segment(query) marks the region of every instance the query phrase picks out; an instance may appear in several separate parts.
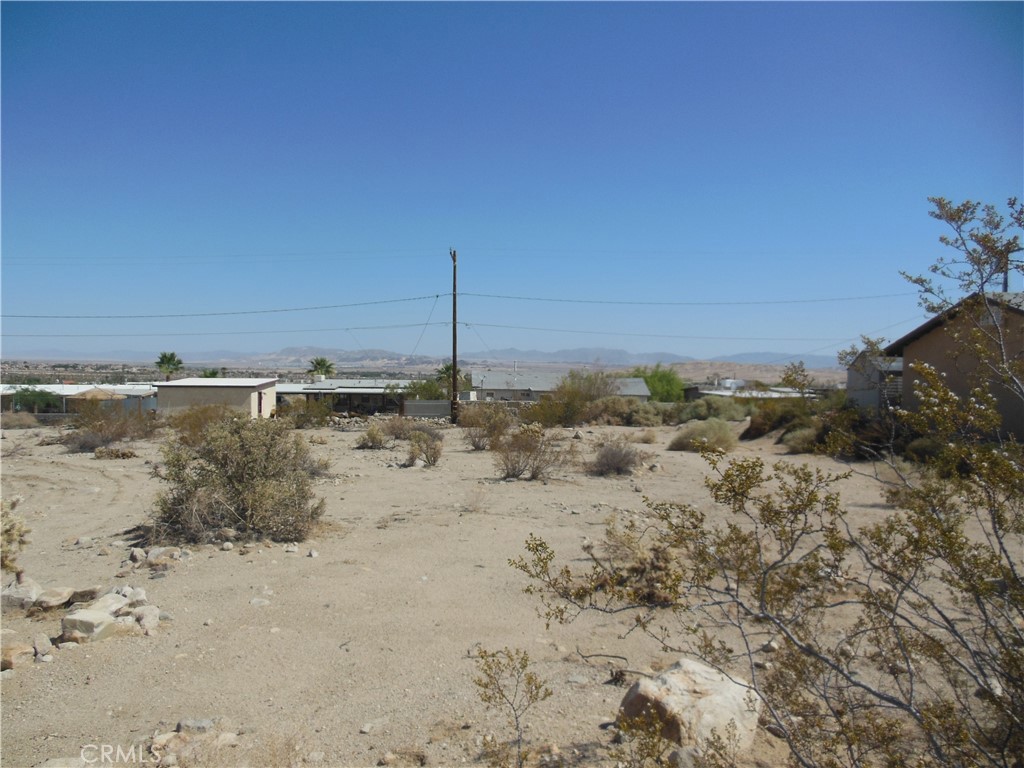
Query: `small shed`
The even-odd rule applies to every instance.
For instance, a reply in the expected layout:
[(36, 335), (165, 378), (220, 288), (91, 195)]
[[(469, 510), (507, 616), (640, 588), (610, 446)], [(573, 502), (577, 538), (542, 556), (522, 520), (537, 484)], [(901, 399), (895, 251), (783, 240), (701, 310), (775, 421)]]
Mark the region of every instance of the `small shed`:
[(275, 409), (277, 379), (241, 378), (207, 378), (195, 377), (165, 382), (157, 382), (157, 407), (159, 412), (164, 415), (185, 410), (193, 406), (214, 405), (224, 405), (249, 414), (251, 418), (269, 418)]
[(847, 370), (847, 399), (859, 408), (869, 410), (878, 410), (900, 405), (902, 393), (903, 359), (897, 356), (876, 355), (863, 351), (853, 361)]

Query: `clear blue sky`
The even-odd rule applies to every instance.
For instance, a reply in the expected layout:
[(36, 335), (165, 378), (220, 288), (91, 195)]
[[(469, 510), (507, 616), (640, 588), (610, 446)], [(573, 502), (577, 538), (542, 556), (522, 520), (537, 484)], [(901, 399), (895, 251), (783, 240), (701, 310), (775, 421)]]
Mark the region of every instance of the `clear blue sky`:
[[(2, 3), (2, 355), (12, 359), (42, 350), (176, 350), (185, 360), (206, 350), (268, 351), (304, 345), (445, 355), (451, 344), (451, 247), (458, 251), (460, 351), (598, 346), (706, 357), (749, 351), (831, 354), (866, 334), (896, 339), (924, 319), (913, 291), (897, 271), (922, 272), (943, 252), (927, 196), (998, 203), (1024, 194), (1024, 27), (1021, 3), (656, 3), (650, 4)], [(140, 317), (322, 307), (305, 311), (196, 317)], [(127, 318), (24, 318), (16, 315), (133, 315)]]

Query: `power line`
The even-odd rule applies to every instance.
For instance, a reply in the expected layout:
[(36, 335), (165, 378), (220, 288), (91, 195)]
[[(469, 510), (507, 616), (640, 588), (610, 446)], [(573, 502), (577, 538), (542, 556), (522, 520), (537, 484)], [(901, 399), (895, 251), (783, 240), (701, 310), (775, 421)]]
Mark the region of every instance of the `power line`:
[(360, 307), (417, 301), (434, 298), (436, 302), (440, 294), (405, 298), (370, 301), (345, 304), (290, 308), (214, 312), (135, 315), (34, 315), (4, 314), (0, 317), (12, 319), (169, 319), (270, 314)]
[[(130, 333), (80, 334), (65, 333), (47, 334), (20, 334), (0, 333), (3, 338), (136, 338), (169, 337), (222, 336), (247, 335), (269, 335), (291, 333), (351, 332), (355, 330), (385, 330), (423, 327), (422, 323), (382, 325), (370, 326), (355, 326), (340, 328), (297, 329), (281, 329), (257, 331), (234, 331)], [(446, 322), (435, 322), (430, 325), (451, 326)]]
[(465, 293), (461, 295), (483, 298), (557, 303), (641, 306), (748, 306), (794, 304), (828, 303), (870, 300), (901, 297), (917, 294), (913, 292), (866, 296), (826, 298), (743, 301), (702, 301), (698, 302), (678, 301), (673, 302), (626, 300), (602, 300), (530, 297), (475, 293)]
[(478, 326), (483, 327), (540, 332), (568, 333), (605, 336), (621, 336), (647, 338), (658, 338), (688, 340), (756, 341), (781, 341), (830, 342), (843, 341), (847, 337), (839, 338), (817, 337), (747, 337), (684, 335), (614, 331), (583, 330), (519, 326), (483, 323), (477, 323)]

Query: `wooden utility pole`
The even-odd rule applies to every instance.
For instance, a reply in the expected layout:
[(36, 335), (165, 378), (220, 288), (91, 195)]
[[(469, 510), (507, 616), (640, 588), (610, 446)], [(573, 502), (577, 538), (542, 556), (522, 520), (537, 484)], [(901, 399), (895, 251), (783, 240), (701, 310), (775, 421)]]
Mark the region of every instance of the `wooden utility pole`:
[(450, 249), (450, 254), (453, 266), (452, 315), (452, 370), (451, 393), (451, 424), (458, 424), (458, 384), (457, 349), (457, 257), (455, 249)]

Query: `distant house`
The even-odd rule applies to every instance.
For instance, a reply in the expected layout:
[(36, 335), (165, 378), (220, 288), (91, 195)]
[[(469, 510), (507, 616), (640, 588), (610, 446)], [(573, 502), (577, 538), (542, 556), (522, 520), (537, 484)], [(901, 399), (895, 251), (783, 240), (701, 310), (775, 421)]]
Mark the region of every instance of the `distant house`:
[(276, 379), (240, 378), (203, 378), (197, 377), (157, 383), (157, 408), (160, 413), (167, 414), (201, 405), (224, 405), (249, 414), (251, 418), (267, 418), (272, 415), (276, 402)]
[(284, 394), (290, 395), (301, 394), (308, 399), (329, 401), (333, 411), (351, 413), (370, 414), (384, 412), (400, 412), (403, 404), (402, 390), (413, 381), (408, 379), (325, 379), (303, 386), (295, 392), (296, 385), (291, 385)]
[(1002, 431), (1024, 438), (1024, 402), (1019, 391), (1015, 391), (983, 368), (965, 341), (972, 337), (985, 344), (995, 353), (997, 343), (1001, 345), (1008, 361), (1024, 368), (1024, 292), (974, 294), (884, 348), (885, 356), (902, 357), (905, 374), (902, 378), (902, 407), (915, 411), (918, 404), (914, 391), (915, 376), (910, 371), (914, 363), (926, 363), (945, 375), (945, 385), (958, 396), (964, 397), (981, 381), (985, 381), (997, 402), (997, 407), (1002, 418)]
[(846, 392), (848, 401), (864, 410), (878, 410), (900, 405), (902, 398), (903, 376), (903, 362), (902, 357), (870, 354), (865, 351), (856, 357), (847, 370)]
[(137, 383), (120, 385), (98, 384), (78, 384), (4, 385), (0, 386), (0, 407), (5, 411), (15, 410), (18, 406), (18, 392), (39, 391), (51, 394), (60, 405), (49, 410), (56, 412), (71, 413), (79, 410), (84, 401), (101, 401), (107, 407), (116, 407), (138, 413), (147, 412), (156, 408), (156, 390), (150, 383)]
[[(472, 372), (472, 399), (484, 401), (537, 402), (543, 397), (551, 394), (563, 380), (565, 374), (557, 373), (539, 373), (490, 369)], [(609, 380), (618, 387), (617, 395), (646, 401), (650, 399), (650, 392), (642, 377), (622, 378), (613, 377)]]

